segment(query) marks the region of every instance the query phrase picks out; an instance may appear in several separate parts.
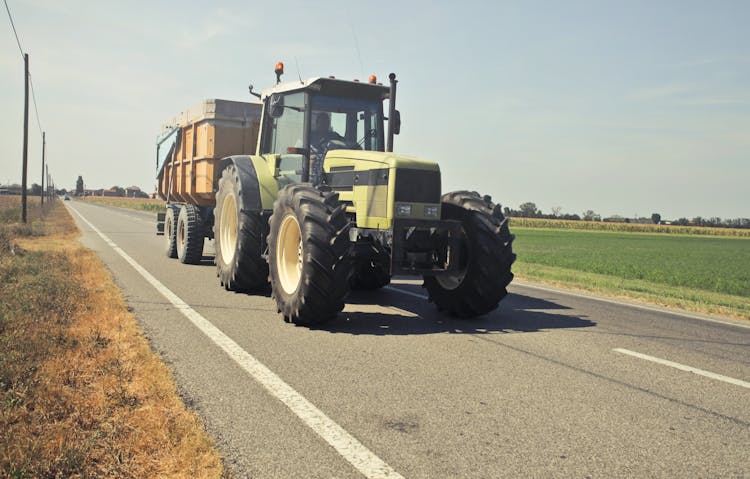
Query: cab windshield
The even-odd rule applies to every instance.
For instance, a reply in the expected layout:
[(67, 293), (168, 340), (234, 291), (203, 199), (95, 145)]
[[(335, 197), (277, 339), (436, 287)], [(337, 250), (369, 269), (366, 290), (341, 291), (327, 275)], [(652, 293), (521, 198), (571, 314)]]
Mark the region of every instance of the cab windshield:
[(372, 151), (384, 151), (383, 113), (381, 100), (363, 99), (317, 95), (312, 95), (311, 100), (311, 120), (310, 147), (314, 150), (325, 150), (337, 148), (350, 149), (360, 149)]

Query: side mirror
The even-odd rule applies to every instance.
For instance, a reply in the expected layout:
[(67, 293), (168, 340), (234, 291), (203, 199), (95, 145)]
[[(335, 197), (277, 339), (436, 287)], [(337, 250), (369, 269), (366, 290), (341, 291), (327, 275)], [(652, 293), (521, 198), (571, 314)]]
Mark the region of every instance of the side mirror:
[(394, 110), (393, 117), (392, 122), (393, 120), (393, 133), (397, 135), (400, 133), (401, 121), (400, 114), (399, 110)]
[(282, 116), (284, 111), (284, 97), (278, 94), (272, 94), (269, 100), (269, 113), (272, 118), (278, 118)]

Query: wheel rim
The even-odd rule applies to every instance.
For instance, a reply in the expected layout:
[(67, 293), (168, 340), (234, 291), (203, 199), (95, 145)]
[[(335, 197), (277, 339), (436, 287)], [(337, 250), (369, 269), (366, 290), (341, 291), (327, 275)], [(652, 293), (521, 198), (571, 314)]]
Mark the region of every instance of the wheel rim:
[(466, 234), (463, 228), (461, 228), (461, 254), (459, 258), (459, 268), (456, 274), (444, 274), (435, 276), (435, 279), (442, 288), (446, 290), (455, 290), (462, 284), (466, 276), (468, 265), (468, 258), (470, 253), (468, 250), (468, 242)]
[(234, 196), (230, 194), (226, 196), (222, 204), (220, 222), (220, 241), (221, 255), (224, 262), (228, 264), (233, 260), (236, 250), (237, 231), (238, 223), (237, 204)]
[[(165, 233), (165, 238), (167, 242), (167, 243), (170, 247), (172, 245), (173, 237), (173, 231), (174, 227), (172, 218), (168, 216), (166, 220)], [(173, 213), (169, 212), (167, 213), (170, 215)]]
[(184, 246), (185, 238), (185, 226), (184, 222), (178, 220), (178, 228), (177, 230), (178, 242), (181, 249)]
[(290, 214), (283, 218), (276, 245), (277, 250), (276, 261), (279, 279), (282, 288), (287, 294), (291, 294), (297, 289), (302, 275), (303, 255), (303, 249), (300, 226), (295, 216)]

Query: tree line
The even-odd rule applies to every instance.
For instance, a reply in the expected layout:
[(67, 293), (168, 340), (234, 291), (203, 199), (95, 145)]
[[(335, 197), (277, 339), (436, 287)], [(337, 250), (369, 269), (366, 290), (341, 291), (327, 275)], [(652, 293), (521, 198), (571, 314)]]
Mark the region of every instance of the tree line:
[(603, 217), (592, 210), (588, 210), (580, 214), (563, 213), (561, 207), (551, 207), (551, 213), (545, 214), (532, 201), (521, 204), (516, 210), (508, 207), (503, 208), (504, 216), (509, 217), (555, 219), (582, 221), (597, 221), (610, 222), (668, 224), (683, 226), (693, 226), (739, 228), (750, 228), (750, 218), (726, 218), (714, 217), (706, 218), (699, 216), (689, 219), (684, 217), (674, 220), (664, 220), (659, 213), (654, 213), (649, 217), (628, 218), (618, 215)]

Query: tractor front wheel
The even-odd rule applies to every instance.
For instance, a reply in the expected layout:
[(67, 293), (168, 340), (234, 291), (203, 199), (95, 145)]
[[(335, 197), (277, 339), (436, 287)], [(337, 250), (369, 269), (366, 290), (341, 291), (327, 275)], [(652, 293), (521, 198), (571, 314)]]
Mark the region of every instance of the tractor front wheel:
[(435, 303), (439, 310), (444, 311), (453, 316), (466, 318), (479, 316), (495, 309), (500, 301), (507, 295), (507, 287), (513, 278), (511, 266), (516, 256), (512, 252), (513, 235), (509, 232), (507, 221), (500, 210), (500, 206), (492, 203), (488, 197), (482, 197), (475, 192), (461, 191), (442, 195), (442, 219), (460, 220), (462, 225), (461, 251), (458, 258), (458, 267), (457, 272), (424, 278), (424, 286), (429, 294), (429, 300)]
[(272, 294), (278, 309), (286, 321), (302, 325), (310, 325), (334, 318), (343, 308), (345, 297), (349, 290), (349, 282), (352, 266), (349, 257), (349, 222), (345, 215), (344, 206), (339, 204), (338, 193), (320, 191), (308, 184), (292, 184), (280, 190), (270, 220), (270, 233), (268, 237), (269, 253), (268, 257)]

